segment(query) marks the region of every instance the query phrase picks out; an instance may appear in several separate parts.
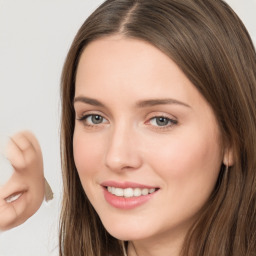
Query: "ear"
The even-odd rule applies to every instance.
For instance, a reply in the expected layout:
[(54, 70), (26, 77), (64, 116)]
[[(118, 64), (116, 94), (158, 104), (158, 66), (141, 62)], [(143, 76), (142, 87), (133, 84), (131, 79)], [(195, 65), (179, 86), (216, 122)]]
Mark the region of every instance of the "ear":
[(224, 149), (223, 160), (223, 164), (228, 167), (228, 166), (232, 166), (234, 163), (234, 152), (232, 147), (226, 147), (225, 151)]

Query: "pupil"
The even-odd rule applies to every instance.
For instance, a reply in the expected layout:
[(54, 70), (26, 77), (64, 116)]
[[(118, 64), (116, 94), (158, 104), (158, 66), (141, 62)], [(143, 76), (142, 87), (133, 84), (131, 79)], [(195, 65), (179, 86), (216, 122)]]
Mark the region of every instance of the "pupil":
[(93, 117), (92, 115), (92, 121), (94, 124), (98, 124), (102, 122), (102, 117), (98, 115), (94, 115)]
[(163, 117), (160, 117), (156, 119), (156, 121), (157, 125), (162, 126), (164, 126), (168, 124), (168, 119)]

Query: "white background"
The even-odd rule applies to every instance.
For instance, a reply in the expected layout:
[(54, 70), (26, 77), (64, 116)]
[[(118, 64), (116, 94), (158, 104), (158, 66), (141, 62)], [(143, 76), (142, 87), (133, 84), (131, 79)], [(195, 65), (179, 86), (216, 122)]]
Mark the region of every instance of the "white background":
[[(61, 70), (67, 52), (76, 32), (86, 18), (103, 0), (0, 0), (0, 133), (0, 141), (19, 130), (26, 129), (32, 130), (38, 138), (42, 148), (44, 159), (45, 175), (54, 191), (55, 199), (49, 203), (43, 203), (39, 211), (23, 225), (5, 233), (0, 234), (0, 256), (58, 256), (58, 219), (61, 200), (61, 176), (59, 150), (59, 124), (60, 110), (59, 87)], [(227, 0), (243, 20), (256, 44), (256, 0)]]

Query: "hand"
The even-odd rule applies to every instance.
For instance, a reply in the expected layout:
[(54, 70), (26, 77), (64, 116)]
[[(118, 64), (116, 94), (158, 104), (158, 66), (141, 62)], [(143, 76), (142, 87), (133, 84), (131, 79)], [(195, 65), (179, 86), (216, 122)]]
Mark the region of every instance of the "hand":
[(14, 173), (5, 185), (0, 188), (0, 230), (6, 230), (22, 224), (38, 210), (44, 198), (45, 190), (45, 182), (43, 170), (43, 161), (40, 146), (34, 135), (31, 132), (25, 131), (17, 134), (10, 139), (7, 156), (14, 169)]

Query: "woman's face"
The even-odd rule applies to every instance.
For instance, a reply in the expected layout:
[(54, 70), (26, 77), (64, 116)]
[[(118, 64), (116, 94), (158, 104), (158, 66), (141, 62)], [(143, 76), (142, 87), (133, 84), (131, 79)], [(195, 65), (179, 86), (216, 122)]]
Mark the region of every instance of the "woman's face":
[(158, 241), (167, 237), (183, 237), (188, 228), (194, 220), (199, 209), (205, 204), (214, 188), (224, 156), (220, 141), (220, 134), (215, 116), (211, 108), (202, 96), (173, 61), (154, 46), (139, 40), (114, 36), (96, 40), (88, 45), (81, 56), (77, 72), (74, 106), (76, 114), (74, 137), (73, 143), (75, 164), (85, 192), (100, 218), (103, 224), (110, 234), (119, 239), (130, 240)]

